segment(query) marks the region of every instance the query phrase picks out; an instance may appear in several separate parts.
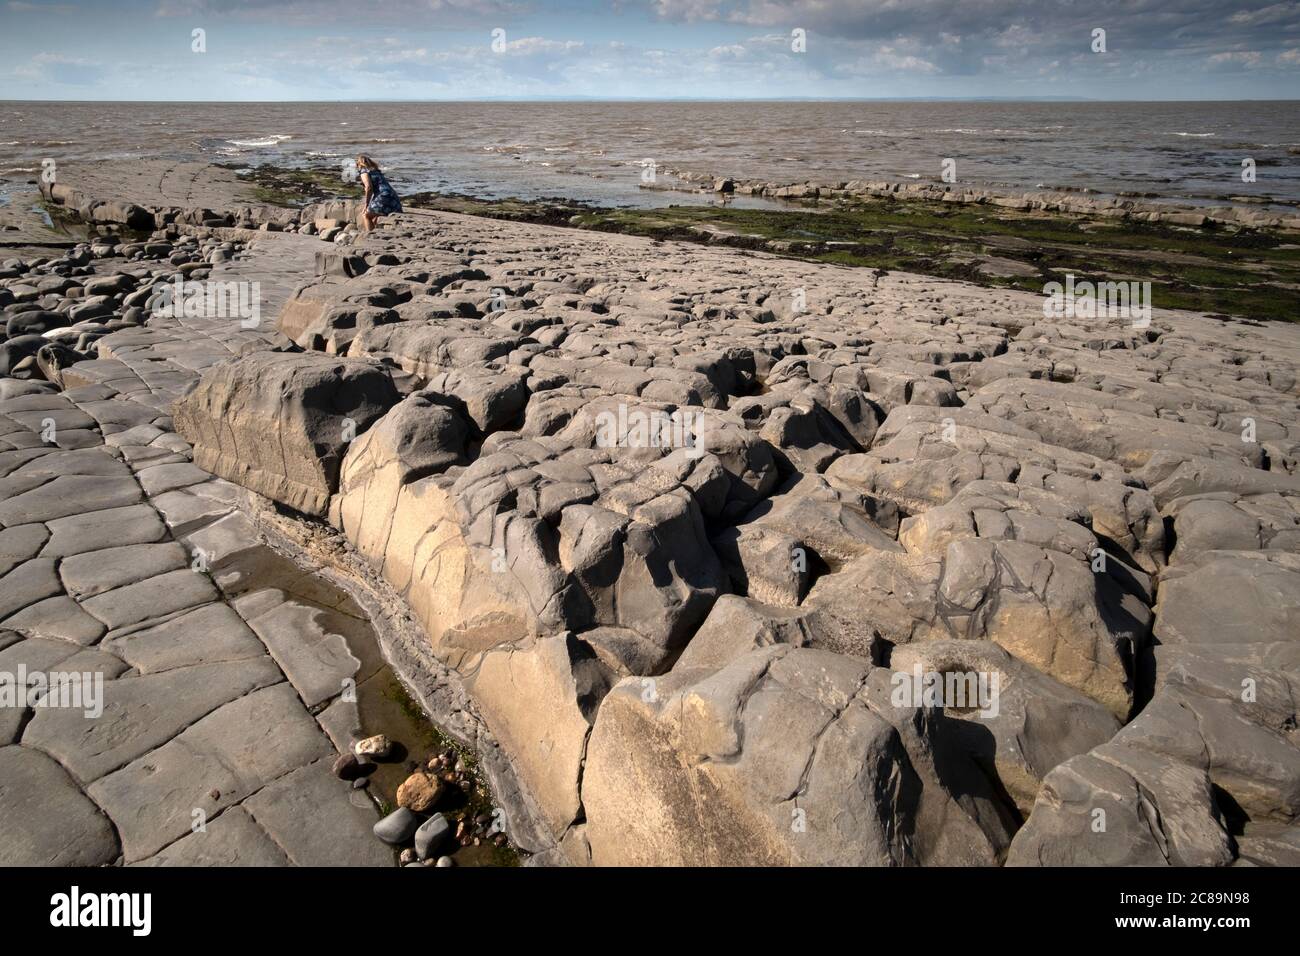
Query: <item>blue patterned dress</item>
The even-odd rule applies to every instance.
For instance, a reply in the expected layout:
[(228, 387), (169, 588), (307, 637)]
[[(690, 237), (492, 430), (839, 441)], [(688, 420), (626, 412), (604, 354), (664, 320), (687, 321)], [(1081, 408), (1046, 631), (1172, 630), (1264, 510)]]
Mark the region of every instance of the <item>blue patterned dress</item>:
[(399, 198), (382, 172), (373, 168), (364, 169), (363, 174), (369, 178), (371, 190), (371, 198), (367, 208), (368, 212), (375, 215), (387, 215), (402, 212), (402, 206)]

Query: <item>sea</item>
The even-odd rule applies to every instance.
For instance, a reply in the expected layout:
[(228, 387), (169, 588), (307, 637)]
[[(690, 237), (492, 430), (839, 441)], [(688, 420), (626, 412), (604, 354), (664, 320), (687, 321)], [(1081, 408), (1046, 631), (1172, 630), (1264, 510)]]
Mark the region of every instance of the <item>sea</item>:
[(642, 188), (650, 170), (682, 169), (722, 176), (778, 182), (873, 180), (940, 183), (946, 167), (958, 184), (1016, 193), (1055, 189), (1190, 204), (1256, 204), (1282, 208), (1300, 206), (1300, 100), (1223, 102), (795, 101), (358, 102), (228, 103), (0, 102), (0, 194), (37, 177), (44, 161), (85, 162), (139, 158), (200, 159), (246, 167), (267, 163), (296, 167), (339, 167), (360, 151), (375, 157), (401, 192), (427, 191), (530, 200), (556, 197), (605, 205), (654, 206), (692, 201), (688, 195)]

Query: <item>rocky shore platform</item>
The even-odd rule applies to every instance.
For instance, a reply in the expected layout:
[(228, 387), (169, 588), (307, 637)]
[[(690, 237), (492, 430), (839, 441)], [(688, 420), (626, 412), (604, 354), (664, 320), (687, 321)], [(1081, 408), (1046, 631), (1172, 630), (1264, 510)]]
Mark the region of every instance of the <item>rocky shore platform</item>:
[(1099, 196), (1084, 190), (1041, 189), (1021, 192), (1011, 192), (951, 182), (835, 181), (777, 182), (726, 176), (711, 172), (664, 166), (665, 180), (641, 184), (642, 189), (743, 195), (782, 200), (906, 199), (989, 206), (1022, 211), (1036, 211), (1128, 221), (1198, 227), (1212, 224), (1300, 231), (1300, 213), (1295, 202), (1269, 197), (1263, 199), (1242, 195), (1227, 203), (1192, 204), (1132, 196)]
[[(0, 668), (95, 671), (105, 676), (104, 715), (45, 708), (0, 712), (0, 851), (24, 862), (385, 862), (362, 808), (337, 773), (360, 744), (348, 718), (347, 680), (364, 681), (357, 628), (369, 631), (414, 697), (455, 738), (474, 747), (503, 810), (505, 832), (539, 864), (1246, 865), (1300, 863), (1300, 326), (1156, 310), (1149, 321), (1045, 318), (1042, 296), (750, 252), (413, 210), (359, 237), (347, 203), (297, 210), (98, 199), (83, 188), (47, 188), (48, 199), (116, 236), (0, 266)], [(177, 317), (166, 298), (178, 278), (196, 284), (258, 282), (261, 319), (204, 307)], [(407, 781), (407, 799), (375, 832), (390, 841), (443, 839), (424, 780)], [(203, 838), (190, 830), (195, 808), (214, 818)]]

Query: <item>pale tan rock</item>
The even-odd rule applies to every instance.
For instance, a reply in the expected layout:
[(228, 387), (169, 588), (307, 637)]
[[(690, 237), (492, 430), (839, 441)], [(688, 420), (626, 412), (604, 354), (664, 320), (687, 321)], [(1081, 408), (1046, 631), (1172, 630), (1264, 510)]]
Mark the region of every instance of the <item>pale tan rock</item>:
[(518, 771), (538, 805), (551, 832), (559, 839), (579, 815), (581, 804), (579, 788), (591, 722), (610, 683), (606, 669), (572, 637), (560, 636), (537, 639), (528, 647), (496, 649), (484, 655), (469, 685), (493, 734), (512, 755)]
[(396, 795), (397, 805), (418, 812), (426, 812), (436, 805), (444, 789), (442, 782), (435, 776), (421, 772), (416, 772), (407, 777), (399, 786)]
[(890, 706), (886, 673), (863, 661), (808, 648), (772, 647), (749, 652), (719, 670), (679, 669), (647, 685), (633, 678), (620, 682), (605, 700), (592, 733), (582, 789), (592, 861), (595, 865), (899, 865), (913, 863), (988, 864), (1005, 845), (1010, 831), (972, 768), (946, 767), (949, 781), (964, 776), (969, 788), (959, 803), (940, 785), (925, 742), (930, 732), (920, 711)]

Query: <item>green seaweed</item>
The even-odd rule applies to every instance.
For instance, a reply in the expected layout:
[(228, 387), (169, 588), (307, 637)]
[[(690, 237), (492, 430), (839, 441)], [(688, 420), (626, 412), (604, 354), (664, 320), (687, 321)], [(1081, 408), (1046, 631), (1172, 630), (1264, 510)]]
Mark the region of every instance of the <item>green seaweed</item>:
[(262, 204), (293, 208), (310, 203), (340, 199), (358, 199), (364, 194), (360, 183), (345, 181), (339, 168), (318, 166), (298, 168), (280, 167), (267, 164), (250, 168), (234, 164), (223, 164), (222, 168), (234, 170), (243, 178), (252, 183), (255, 201)]
[[(885, 270), (899, 270), (976, 283), (983, 286), (1041, 292), (1044, 284), (1071, 273), (1080, 279), (1151, 281), (1153, 306), (1262, 319), (1296, 321), (1300, 316), (1300, 237), (1259, 229), (1213, 224), (1197, 227), (1010, 209), (996, 206), (893, 199), (801, 203), (780, 209), (743, 208), (730, 205), (677, 205), (660, 208), (605, 208), (561, 201), (479, 200), (472, 197), (423, 194), (410, 197), (410, 205), (500, 219), (631, 234), (663, 241), (683, 241), (765, 251), (805, 260)], [(996, 274), (1009, 269), (1029, 275)]]
[[(1072, 274), (1081, 279), (1151, 282), (1153, 306), (1268, 320), (1300, 320), (1300, 236), (1241, 226), (1210, 224), (1198, 227), (1012, 209), (990, 204), (964, 204), (893, 197), (827, 201), (805, 200), (779, 208), (747, 208), (726, 204), (690, 204), (653, 208), (599, 207), (558, 198), (530, 201), (516, 199), (486, 200), (455, 194), (418, 193), (406, 197), (406, 205), (504, 220), (636, 235), (662, 241), (681, 241), (763, 251), (797, 259), (890, 271), (895, 270), (1041, 293), (1044, 283)], [(343, 181), (335, 167), (284, 168), (265, 166), (243, 171), (262, 201), (285, 205), (360, 195), (359, 186)]]

